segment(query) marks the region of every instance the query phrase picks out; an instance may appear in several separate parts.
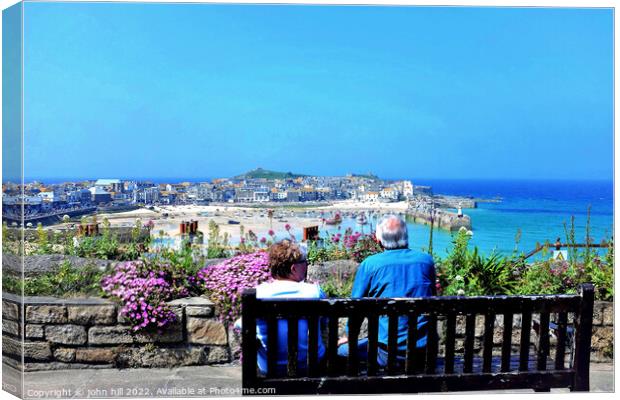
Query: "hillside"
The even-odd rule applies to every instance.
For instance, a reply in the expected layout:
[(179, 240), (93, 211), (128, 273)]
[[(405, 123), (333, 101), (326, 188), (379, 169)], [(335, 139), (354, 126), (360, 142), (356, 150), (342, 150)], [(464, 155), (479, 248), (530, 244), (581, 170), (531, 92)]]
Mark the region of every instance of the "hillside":
[(239, 179), (258, 179), (262, 178), (267, 179), (292, 179), (300, 177), (307, 176), (308, 175), (297, 174), (290, 172), (280, 172), (268, 170), (261, 168), (257, 168), (240, 175), (239, 175), (234, 178)]

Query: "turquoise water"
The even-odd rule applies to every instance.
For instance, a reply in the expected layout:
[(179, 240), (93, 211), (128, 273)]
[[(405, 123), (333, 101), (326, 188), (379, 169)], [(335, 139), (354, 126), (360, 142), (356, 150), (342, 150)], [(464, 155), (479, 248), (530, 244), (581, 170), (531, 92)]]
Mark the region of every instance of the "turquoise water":
[[(504, 254), (509, 254), (514, 250), (517, 231), (521, 229), (521, 238), (518, 249), (527, 253), (536, 247), (536, 242), (543, 243), (547, 240), (554, 242), (559, 236), (564, 243), (566, 239), (563, 223), (570, 225), (571, 216), (575, 217), (575, 238), (578, 243), (585, 243), (588, 206), (591, 206), (590, 225), (591, 236), (596, 243), (604, 239), (609, 240), (613, 233), (613, 182), (609, 181), (435, 181), (418, 180), (414, 183), (432, 185), (435, 193), (458, 195), (469, 195), (480, 198), (502, 197), (501, 203), (479, 203), (478, 208), (463, 210), (471, 216), (474, 235), (470, 242), (486, 254), (494, 250)], [(436, 236), (435, 250), (438, 254), (450, 244), (450, 235), (440, 231)], [(413, 246), (416, 247), (416, 241), (425, 239), (416, 233), (420, 230), (413, 228)]]
[[(494, 251), (507, 255), (514, 251), (516, 231), (521, 230), (521, 237), (517, 251), (527, 253), (535, 248), (537, 242), (543, 243), (547, 240), (554, 242), (559, 237), (566, 243), (566, 237), (563, 224), (570, 224), (571, 215), (575, 217), (576, 242), (584, 243), (588, 207), (591, 206), (591, 236), (595, 242), (610, 239), (613, 233), (613, 182), (609, 181), (475, 181), (425, 180), (411, 179), (417, 185), (431, 185), (435, 193), (488, 199), (501, 197), (501, 203), (479, 203), (477, 209), (465, 209), (464, 213), (471, 217), (473, 236), (470, 245), (477, 246), (482, 253), (488, 254)], [(428, 248), (430, 228), (425, 225), (408, 223), (410, 248), (426, 250)], [(452, 236), (449, 232), (434, 229), (433, 246), (435, 255), (444, 256), (451, 246)], [(350, 227), (355, 231), (369, 232), (370, 226), (360, 226), (352, 219), (346, 217), (339, 228), (327, 225), (320, 227), (322, 234), (342, 232)], [(293, 227), (292, 231), (298, 240), (302, 237), (301, 227)], [(288, 236), (287, 231), (276, 232), (277, 239), (282, 239)], [(238, 243), (239, 237), (232, 237), (231, 244)], [(267, 232), (256, 232), (260, 236), (266, 236)], [(370, 219), (372, 226), (376, 226), (376, 220)]]
[[(536, 248), (536, 243), (553, 242), (559, 237), (562, 242), (566, 242), (564, 223), (569, 227), (571, 216), (575, 216), (575, 238), (578, 243), (584, 243), (588, 206), (591, 206), (590, 225), (590, 234), (594, 242), (610, 239), (613, 233), (613, 182), (609, 181), (460, 181), (438, 180), (430, 181), (412, 179), (415, 185), (431, 185), (435, 193), (466, 196), (489, 199), (501, 196), (501, 203), (478, 203), (477, 209), (465, 209), (464, 213), (471, 217), (473, 236), (470, 242), (472, 246), (477, 246), (481, 252), (488, 254), (494, 251), (507, 255), (514, 251), (517, 231), (521, 229), (521, 237), (517, 248), (519, 252), (528, 252)], [(408, 223), (410, 247), (416, 249), (428, 249), (430, 226)], [(451, 247), (452, 234), (442, 230), (435, 229), (433, 235), (433, 245), (434, 253), (443, 257)], [(323, 230), (330, 233), (341, 232), (350, 227), (354, 230), (360, 230), (360, 226), (350, 219), (345, 219), (340, 229), (333, 227)]]

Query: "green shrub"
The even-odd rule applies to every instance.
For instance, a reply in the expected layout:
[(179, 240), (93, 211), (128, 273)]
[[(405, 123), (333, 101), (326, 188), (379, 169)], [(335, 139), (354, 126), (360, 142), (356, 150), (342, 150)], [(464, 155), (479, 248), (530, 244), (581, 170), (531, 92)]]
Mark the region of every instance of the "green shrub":
[(19, 277), (11, 276), (7, 274), (3, 276), (3, 289), (8, 292), (21, 294), (23, 286), (23, 294), (26, 296), (42, 296), (69, 297), (77, 295), (92, 296), (99, 296), (103, 295), (100, 283), (104, 273), (95, 266), (90, 265), (80, 269), (73, 267), (69, 261), (65, 261), (59, 267), (57, 271), (49, 272), (33, 277), (28, 277), (23, 280)]
[(207, 258), (223, 258), (228, 256), (228, 233), (221, 234), (218, 225), (211, 219), (208, 226), (209, 232), (208, 236), (207, 253)]
[(351, 295), (355, 276), (356, 275), (338, 271), (334, 271), (329, 277), (320, 283), (320, 285), (326, 295), (330, 298), (344, 298), (352, 296)]
[(364, 234), (357, 232), (353, 232), (349, 227), (343, 235), (339, 233), (331, 235), (327, 235), (320, 244), (316, 242), (311, 242), (308, 248), (308, 260), (310, 264), (314, 264), (327, 261), (344, 260), (350, 259), (359, 262), (370, 256), (383, 251), (382, 247), (375, 239), (373, 234)]
[(448, 295), (494, 295), (509, 294), (513, 292), (517, 284), (514, 272), (515, 263), (513, 259), (494, 253), (488, 256), (481, 255), (476, 247), (472, 250), (467, 249), (471, 237), (465, 229), (461, 229), (453, 236), (453, 246), (445, 260), (437, 259), (436, 264), (439, 283), (439, 294)]

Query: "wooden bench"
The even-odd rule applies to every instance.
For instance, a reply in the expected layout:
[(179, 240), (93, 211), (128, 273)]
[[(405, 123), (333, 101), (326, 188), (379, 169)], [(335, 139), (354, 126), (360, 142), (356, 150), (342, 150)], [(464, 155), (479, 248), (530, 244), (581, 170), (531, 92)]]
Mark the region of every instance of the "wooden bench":
[[(244, 394), (321, 394), (404, 393), (515, 389), (529, 388), (539, 391), (568, 387), (572, 391), (588, 391), (590, 353), (594, 296), (593, 285), (583, 284), (576, 295), (445, 297), (386, 299), (344, 299), (298, 300), (291, 299), (257, 300), (255, 290), (244, 291), (242, 301), (242, 380)], [(287, 376), (275, 376), (276, 352), (268, 352), (268, 376), (261, 376), (257, 370), (256, 319), (266, 320), (268, 332), (268, 349), (277, 347), (278, 319), (288, 320), (288, 355)], [(344, 370), (337, 355), (338, 318), (349, 318), (349, 343), (357, 342), (361, 320), (368, 319), (368, 364), (362, 367), (355, 352), (351, 350)], [(427, 315), (429, 330), (424, 360), (415, 348), (417, 324), (409, 324), (406, 360), (400, 370), (397, 361), (397, 324), (399, 316), (408, 316), (410, 321), (421, 315)], [(303, 374), (298, 374), (297, 355), (297, 322), (300, 318), (308, 321), (308, 365)], [(317, 355), (320, 319), (326, 317), (328, 321), (326, 347), (326, 368), (321, 368)], [(482, 357), (476, 357), (474, 351), (476, 314), (484, 316), (484, 332), (482, 338)], [(377, 340), (379, 315), (389, 317), (388, 344), (379, 344)], [(462, 356), (455, 352), (457, 317), (465, 322)], [(521, 320), (520, 344), (512, 351), (513, 319), (516, 314)], [(387, 368), (380, 368), (376, 361), (378, 346), (387, 347)], [(503, 330), (500, 344), (494, 336), (496, 316), (503, 316)], [(556, 350), (550, 354), (550, 325), (555, 327), (554, 334), (557, 338)], [(538, 341), (535, 352), (531, 352), (530, 339), (535, 327), (537, 331)], [(445, 328), (437, 332), (437, 320), (443, 320)], [(439, 357), (440, 342), (444, 348), (443, 357)], [(493, 344), (502, 348), (493, 355)], [(568, 332), (574, 333), (570, 342)]]

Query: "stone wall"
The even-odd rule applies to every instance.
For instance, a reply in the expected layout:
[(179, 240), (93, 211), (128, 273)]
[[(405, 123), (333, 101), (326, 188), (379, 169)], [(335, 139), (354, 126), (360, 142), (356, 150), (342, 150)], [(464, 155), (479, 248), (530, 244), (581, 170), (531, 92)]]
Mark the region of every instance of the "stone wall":
[[(169, 303), (178, 317), (177, 322), (160, 333), (149, 333), (135, 332), (119, 313), (120, 307), (115, 303), (100, 298), (78, 299), (60, 299), (45, 297), (25, 297), (22, 305), (18, 296), (4, 294), (2, 304), (3, 362), (21, 369), (21, 338), (25, 336), (23, 350), (25, 371), (57, 369), (128, 367), (167, 367), (224, 363), (231, 361), (231, 352), (228, 341), (228, 333), (225, 327), (216, 317), (214, 304), (205, 298), (199, 297), (175, 300)], [(22, 333), (20, 321), (25, 321), (25, 329)]]
[[(115, 303), (99, 298), (79, 299), (60, 299), (44, 297), (25, 297), (22, 310), (18, 295), (4, 294), (2, 303), (3, 361), (17, 368), (21, 368), (21, 337), (25, 336), (23, 349), (25, 361), (24, 367), (25, 371), (74, 368), (149, 367), (167, 367), (227, 363), (240, 357), (240, 339), (238, 334), (228, 329), (217, 319), (214, 304), (205, 298), (199, 297), (175, 300), (169, 303), (178, 317), (178, 322), (159, 333), (148, 333), (134, 332), (119, 314), (119, 306)], [(591, 362), (613, 362), (613, 302), (595, 302), (594, 311)], [(480, 356), (483, 349), (484, 317), (479, 315), (476, 319), (474, 351)], [(493, 355), (500, 355), (503, 330), (503, 317), (499, 315), (495, 319)], [(521, 324), (520, 315), (516, 314), (513, 319), (512, 352), (517, 355), (519, 350)], [(456, 328), (456, 353), (462, 355), (465, 329), (464, 317), (458, 316)], [(533, 318), (534, 326), (530, 338), (530, 353), (534, 355), (538, 342), (536, 313)], [(445, 319), (439, 319), (438, 330), (440, 339), (439, 356), (444, 355)], [(556, 340), (552, 331), (550, 356), (554, 357)], [(25, 329), (22, 333), (20, 321), (25, 317)], [(346, 321), (343, 317), (340, 322), (343, 330)], [(365, 337), (364, 326), (359, 337)], [(571, 355), (567, 347), (567, 362)]]
[(591, 344), (592, 344), (591, 361), (596, 362), (612, 362), (614, 353), (613, 349), (614, 341), (614, 302), (606, 302), (598, 301), (594, 303), (593, 324), (593, 332)]

